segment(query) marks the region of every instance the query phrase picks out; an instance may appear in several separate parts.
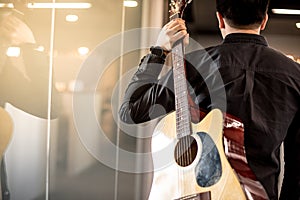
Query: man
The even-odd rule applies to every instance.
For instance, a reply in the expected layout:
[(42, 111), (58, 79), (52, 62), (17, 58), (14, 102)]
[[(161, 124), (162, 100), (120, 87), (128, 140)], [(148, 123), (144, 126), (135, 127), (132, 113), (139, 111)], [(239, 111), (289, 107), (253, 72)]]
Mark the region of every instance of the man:
[[(213, 108), (219, 108), (223, 111), (241, 119), (245, 127), (245, 146), (247, 158), (251, 168), (265, 189), (270, 199), (278, 199), (278, 177), (280, 170), (280, 158), (279, 154), (281, 142), (284, 142), (285, 160), (284, 178), (281, 192), (280, 199), (300, 199), (300, 128), (299, 124), (300, 118), (300, 66), (296, 63), (281, 53), (269, 47), (264, 37), (259, 34), (266, 26), (268, 19), (267, 11), (269, 2), (265, 0), (217, 0), (217, 16), (220, 30), (224, 40), (220, 45), (193, 52), (186, 55), (187, 80), (191, 86), (189, 90), (194, 95), (194, 102), (204, 109), (209, 110)], [(165, 61), (164, 54), (157, 54), (157, 50), (152, 52), (143, 58), (138, 70), (134, 75), (126, 91), (123, 104), (120, 109), (120, 118), (127, 123), (139, 123), (144, 122), (174, 110), (174, 95), (172, 91), (173, 84), (172, 69), (158, 80), (162, 66)], [(186, 42), (188, 35), (183, 19), (169, 21), (163, 28), (155, 45), (163, 48), (165, 55), (169, 52), (174, 42), (183, 37)], [(216, 66), (224, 84), (222, 88), (218, 87), (212, 87), (216, 78), (211, 66)], [(220, 100), (211, 100), (225, 89), (226, 97)], [(165, 112), (155, 109), (154, 104), (164, 108)]]

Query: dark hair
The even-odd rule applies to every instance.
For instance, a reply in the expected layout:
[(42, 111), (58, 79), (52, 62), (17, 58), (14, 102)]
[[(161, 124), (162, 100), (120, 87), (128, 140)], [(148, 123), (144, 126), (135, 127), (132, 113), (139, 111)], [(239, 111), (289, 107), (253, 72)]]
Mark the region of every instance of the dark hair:
[(269, 0), (216, 0), (216, 7), (218, 12), (226, 19), (230, 26), (237, 27), (245, 27), (255, 25), (260, 25), (260, 24), (263, 20), (268, 9), (269, 4)]

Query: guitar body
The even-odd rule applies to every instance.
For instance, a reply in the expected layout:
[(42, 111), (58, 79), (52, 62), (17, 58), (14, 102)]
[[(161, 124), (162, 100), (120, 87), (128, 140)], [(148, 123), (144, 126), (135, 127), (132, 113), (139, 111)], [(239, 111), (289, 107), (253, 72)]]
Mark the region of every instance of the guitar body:
[[(154, 168), (154, 172), (152, 186), (149, 198), (151, 200), (192, 199), (235, 200), (236, 199), (241, 200), (246, 199), (238, 179), (226, 158), (223, 148), (223, 114), (219, 109), (213, 109), (199, 124), (192, 124), (192, 136), (195, 140), (190, 147), (196, 152), (191, 162), (182, 166), (176, 160), (174, 151), (178, 148), (179, 141), (176, 136), (176, 116), (174, 112), (162, 119), (156, 127), (152, 140), (151, 148)], [(169, 163), (161, 163), (167, 159)]]

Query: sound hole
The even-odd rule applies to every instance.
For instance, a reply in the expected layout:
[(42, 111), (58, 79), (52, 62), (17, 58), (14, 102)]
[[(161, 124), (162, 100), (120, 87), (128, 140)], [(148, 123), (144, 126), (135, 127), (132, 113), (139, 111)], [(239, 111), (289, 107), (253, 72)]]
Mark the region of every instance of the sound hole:
[(197, 143), (194, 137), (190, 136), (186, 136), (182, 138), (181, 138), (176, 145), (174, 154), (176, 162), (179, 166), (185, 167), (191, 164), (195, 159), (197, 154), (198, 148)]

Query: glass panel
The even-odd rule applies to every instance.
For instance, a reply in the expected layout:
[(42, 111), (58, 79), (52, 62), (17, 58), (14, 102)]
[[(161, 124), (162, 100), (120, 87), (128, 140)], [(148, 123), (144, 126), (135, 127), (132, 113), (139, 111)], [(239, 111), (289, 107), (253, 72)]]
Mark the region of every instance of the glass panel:
[[(102, 59), (105, 59), (105, 55), (97, 55), (97, 59), (91, 60), (90, 57), (101, 43), (121, 31), (122, 23), (122, 1), (108, 1), (98, 0), (92, 2), (92, 7), (87, 9), (57, 9), (55, 17), (55, 33), (54, 49), (55, 53), (54, 62), (54, 80), (56, 88), (59, 93), (61, 103), (59, 121), (56, 133), (52, 135), (51, 142), (51, 150), (50, 193), (50, 198), (55, 199), (113, 199), (115, 191), (115, 169), (107, 166), (94, 157), (94, 151), (105, 151), (102, 141), (98, 139), (97, 135), (100, 135), (98, 124), (98, 119), (103, 118), (108, 137), (113, 141), (115, 141), (117, 130), (113, 122), (111, 112), (110, 93), (118, 77), (119, 60), (113, 60), (109, 66), (101, 66)], [(70, 22), (66, 21), (66, 15), (76, 15), (79, 19), (74, 22)], [(105, 73), (102, 78), (100, 72), (99, 71), (105, 69)], [(115, 155), (112, 154), (110, 159), (115, 161)], [(101, 87), (97, 88), (99, 80), (101, 83)], [(82, 138), (87, 136), (88, 143)], [(118, 47), (120, 49), (120, 43), (115, 43)]]
[[(8, 115), (13, 121), (13, 131), (8, 123), (0, 124), (1, 131), (6, 130), (5, 134), (0, 133), (1, 187), (5, 199), (10, 196), (10, 200), (67, 199), (137, 199), (145, 199), (150, 189), (152, 164), (149, 152), (149, 144), (156, 121), (140, 126), (130, 126), (120, 123), (117, 115), (119, 104), (125, 89), (141, 58), (155, 42), (159, 29), (167, 18), (168, 0), (138, 0), (136, 7), (123, 7), (123, 0), (56, 0), (0, 0), (0, 107), (0, 123)], [(199, 35), (195, 33), (196, 40), (203, 45), (218, 41), (217, 35)], [(279, 40), (285, 36), (270, 35), (270, 43), (283, 46)], [(198, 18), (194, 18), (194, 23), (198, 23)], [(289, 37), (290, 41), (297, 38)]]
[[(7, 147), (1, 173), (2, 189), (13, 200), (54, 199), (143, 199), (149, 188), (142, 185), (148, 181), (148, 171), (143, 169), (145, 157), (137, 158), (137, 152), (146, 151), (143, 139), (139, 140), (137, 135), (145, 134), (147, 127), (122, 127), (117, 115), (119, 104), (129, 79), (139, 63), (141, 56), (141, 51), (145, 52), (152, 45), (158, 29), (149, 27), (160, 27), (163, 16), (163, 6), (167, 3), (162, 0), (150, 1), (139, 0), (136, 7), (123, 7), (123, 0), (110, 1), (100, 0), (37, 0), (33, 2), (25, 0), (0, 0), (0, 104), (13, 120), (14, 126), (9, 145), (1, 143), (0, 154)], [(73, 7), (83, 2), (85, 7)], [(59, 6), (52, 10), (53, 5)]]
[[(25, 1), (6, 1), (2, 0), (0, 3), (0, 76), (0, 99), (1, 105), (9, 114), (13, 121), (14, 126), (10, 142), (4, 155), (5, 161), (2, 165), (1, 176), (2, 190), (5, 195), (4, 200), (10, 195), (11, 199), (34, 199), (44, 195), (46, 189), (47, 151), (48, 122), (55, 124), (55, 120), (49, 121), (48, 113), (49, 79), (50, 76), (49, 53), (51, 18), (51, 14), (50, 10), (31, 10), (27, 8)], [(57, 116), (57, 112), (53, 112), (53, 117)]]
[[(127, 45), (135, 44), (138, 48), (140, 42), (139, 35), (132, 41), (125, 43), (123, 32), (127, 30), (140, 27), (141, 23), (141, 0), (135, 8), (124, 8), (122, 0), (113, 1), (97, 0), (90, 2), (93, 7), (86, 9), (57, 9), (55, 17), (54, 66), (54, 83), (59, 95), (59, 119), (56, 127), (52, 126), (50, 168), (50, 199), (135, 199), (135, 174), (125, 172), (118, 167), (122, 165), (128, 165), (135, 166), (135, 159), (131, 162), (120, 158), (118, 149), (135, 152), (136, 142), (135, 138), (122, 133), (118, 128), (117, 111), (119, 100), (119, 93), (118, 82), (123, 70), (128, 66), (135, 67), (140, 59), (139, 48), (127, 53), (122, 57), (123, 51)], [(66, 15), (76, 15), (78, 20), (74, 22), (66, 22)], [(67, 2), (62, 0), (56, 2)]]

